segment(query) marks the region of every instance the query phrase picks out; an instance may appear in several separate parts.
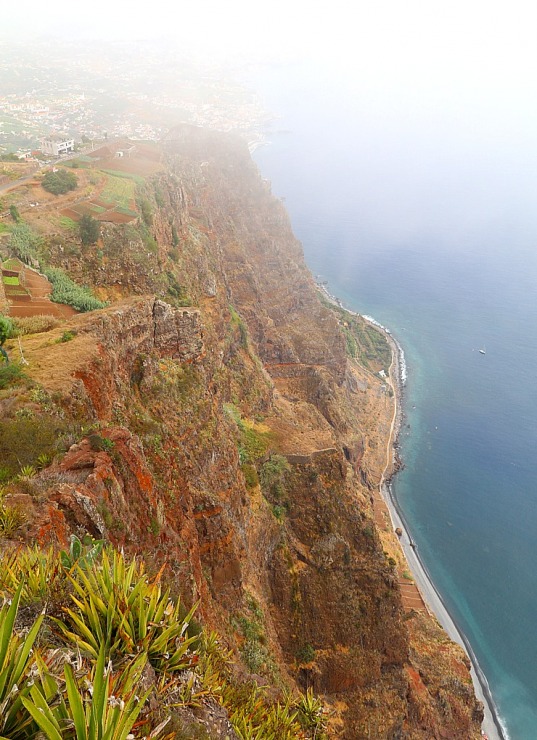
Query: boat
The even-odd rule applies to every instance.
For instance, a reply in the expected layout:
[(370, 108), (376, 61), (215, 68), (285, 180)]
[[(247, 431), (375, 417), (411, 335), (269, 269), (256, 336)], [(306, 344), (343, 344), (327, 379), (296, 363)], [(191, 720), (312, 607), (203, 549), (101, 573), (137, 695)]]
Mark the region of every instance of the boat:
[(486, 351), (484, 347), (481, 349), (479, 349), (479, 353), (483, 355), (487, 354), (486, 353)]

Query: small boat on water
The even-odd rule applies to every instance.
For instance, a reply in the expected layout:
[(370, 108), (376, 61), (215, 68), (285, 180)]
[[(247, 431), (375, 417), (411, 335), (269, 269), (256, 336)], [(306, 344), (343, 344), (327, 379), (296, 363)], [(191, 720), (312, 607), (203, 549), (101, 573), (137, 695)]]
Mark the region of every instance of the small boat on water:
[(481, 349), (479, 349), (479, 353), (483, 355), (487, 354), (486, 353), (486, 351), (484, 347)]

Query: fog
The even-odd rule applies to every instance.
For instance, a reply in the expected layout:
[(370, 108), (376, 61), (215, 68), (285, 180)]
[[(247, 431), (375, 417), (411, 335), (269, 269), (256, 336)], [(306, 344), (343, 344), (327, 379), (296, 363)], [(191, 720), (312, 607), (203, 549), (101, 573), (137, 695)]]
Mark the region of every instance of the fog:
[[(287, 2), (255, 3), (239, 0), (224, 3), (211, 0), (174, 4), (162, 1), (113, 4), (100, 0), (82, 6), (63, 0), (44, 3), (28, 0), (3, 8), (0, 37), (15, 36), (32, 46), (32, 37), (53, 36), (71, 42), (151, 39), (200, 60), (236, 60), (289, 65), (297, 80), (288, 86), (306, 115), (310, 105), (312, 117), (323, 111), (314, 135), (331, 132), (347, 120), (349, 129), (342, 138), (342, 146), (349, 147), (350, 127), (356, 156), (350, 161), (342, 151), (340, 167), (357, 167), (356, 190), (364, 216), (389, 238), (451, 228), (474, 230), (486, 221), (517, 221), (519, 214), (532, 214), (537, 183), (537, 46), (534, 40), (534, 11), (527, 2), (468, 2)], [(314, 151), (310, 167), (322, 163), (322, 152)]]

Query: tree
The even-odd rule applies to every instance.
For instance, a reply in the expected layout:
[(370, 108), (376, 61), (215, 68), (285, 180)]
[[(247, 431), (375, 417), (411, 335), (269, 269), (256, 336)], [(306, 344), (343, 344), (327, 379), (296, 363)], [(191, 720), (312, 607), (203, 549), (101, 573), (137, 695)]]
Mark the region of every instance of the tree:
[(100, 235), (100, 225), (98, 221), (89, 214), (84, 214), (79, 222), (79, 230), (82, 244), (88, 246), (96, 243)]
[(42, 181), (42, 187), (49, 192), (56, 195), (63, 194), (75, 189), (78, 183), (77, 177), (74, 173), (64, 169), (62, 169), (55, 172), (51, 171), (47, 172)]
[(5, 342), (11, 335), (13, 328), (11, 320), (4, 316), (0, 314), (0, 356), (5, 362), (9, 362), (7, 354), (2, 346)]

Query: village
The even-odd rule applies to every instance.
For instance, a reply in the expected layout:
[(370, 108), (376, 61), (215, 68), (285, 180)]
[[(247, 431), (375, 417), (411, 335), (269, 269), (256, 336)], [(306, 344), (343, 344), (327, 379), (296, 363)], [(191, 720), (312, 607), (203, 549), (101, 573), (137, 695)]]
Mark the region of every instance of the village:
[[(4, 51), (0, 66), (0, 158), (27, 160), (36, 158), (42, 160), (78, 149), (86, 149), (118, 137), (157, 142), (174, 124), (187, 123), (226, 132), (234, 131), (240, 134), (253, 146), (263, 140), (263, 127), (268, 119), (257, 96), (216, 67), (185, 65), (175, 52), (164, 53), (162, 49), (147, 48), (141, 56), (139, 46), (104, 47), (97, 59), (93, 52), (67, 44), (61, 45), (44, 40), (33, 45), (32, 54), (19, 55), (16, 41)], [(140, 73), (142, 64), (146, 75), (149, 67), (151, 82), (142, 81)], [(15, 58), (17, 73), (13, 72)]]

